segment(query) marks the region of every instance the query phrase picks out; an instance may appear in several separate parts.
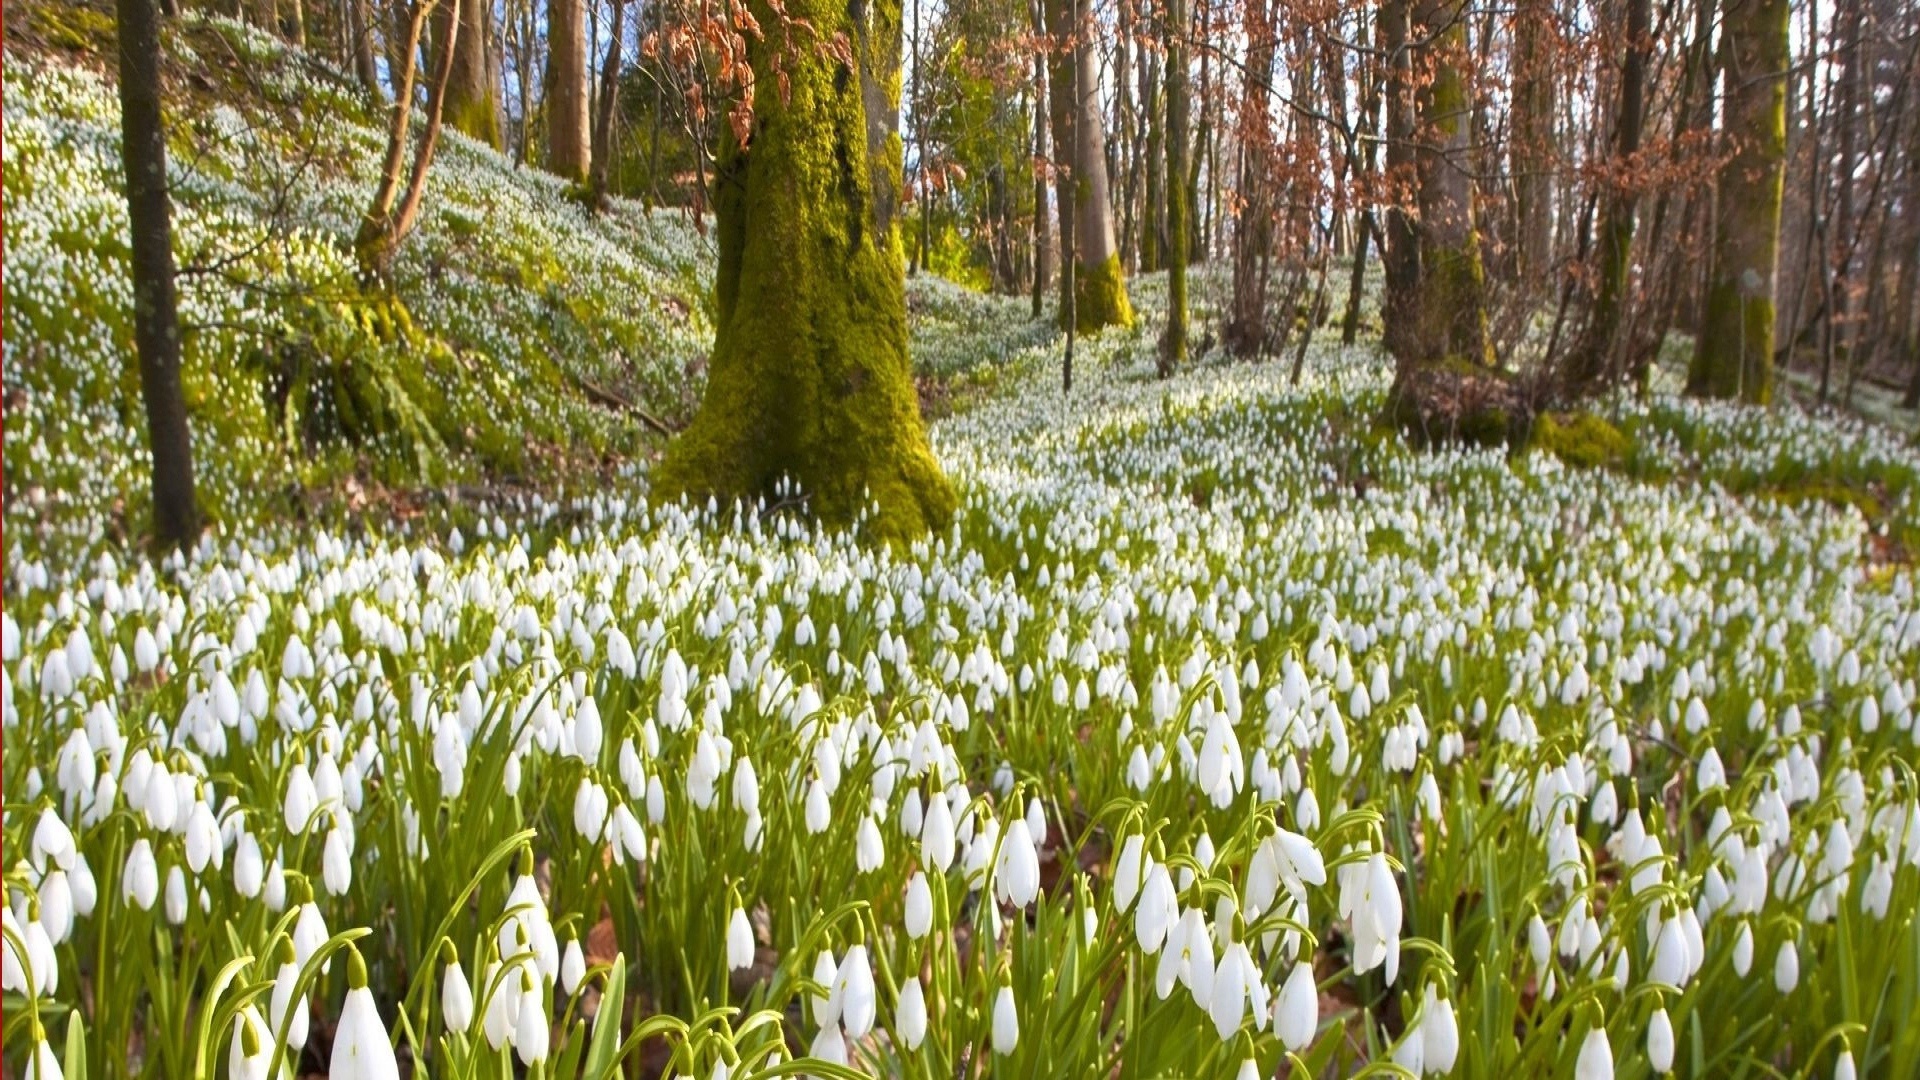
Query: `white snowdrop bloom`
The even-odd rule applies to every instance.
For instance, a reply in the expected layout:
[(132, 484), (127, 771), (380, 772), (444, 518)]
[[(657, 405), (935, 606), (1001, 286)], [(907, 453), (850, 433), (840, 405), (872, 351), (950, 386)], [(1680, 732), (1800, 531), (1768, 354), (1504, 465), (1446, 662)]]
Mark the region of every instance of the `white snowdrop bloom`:
[(1301, 1052), (1310, 1044), (1318, 1026), (1318, 991), (1310, 961), (1302, 960), (1295, 963), (1274, 1003), (1273, 1031), (1290, 1051)]
[(1615, 1074), (1615, 1066), (1611, 1045), (1605, 1028), (1597, 1025), (1590, 1028), (1584, 1037), (1576, 1060), (1574, 1074), (1575, 1080), (1612, 1080)]
[(317, 905), (310, 900), (300, 905), (291, 935), (295, 962), (303, 966), (312, 955), (322, 947), (331, 936), (323, 915)]
[(1170, 996), (1176, 985), (1185, 985), (1192, 994), (1197, 1005), (1204, 1009), (1210, 1000), (1215, 966), (1213, 939), (1198, 908), (1187, 908), (1167, 932), (1167, 940), (1160, 952), (1156, 969), (1155, 990), (1161, 1001)]
[(148, 840), (144, 837), (138, 837), (130, 848), (122, 873), (121, 892), (123, 901), (130, 903), (142, 910), (151, 910), (159, 894), (160, 880), (157, 866)]
[(909, 880), (905, 891), (904, 910), (904, 926), (910, 939), (917, 940), (924, 937), (931, 929), (933, 918), (933, 905), (930, 885), (924, 871), (916, 871)]
[(1776, 954), (1774, 966), (1774, 982), (1777, 989), (1781, 994), (1791, 993), (1797, 986), (1799, 979), (1799, 957), (1797, 947), (1794, 941), (1790, 939), (1783, 943)]
[(1163, 945), (1169, 928), (1178, 916), (1177, 897), (1169, 874), (1164, 864), (1155, 863), (1148, 872), (1138, 898), (1138, 909), (1134, 912), (1136, 939), (1139, 947), (1149, 955), (1158, 953)]
[(1833, 1074), (1834, 1080), (1857, 1080), (1857, 1073), (1854, 1059), (1850, 1046), (1844, 1046), (1837, 1057)]
[(297, 836), (305, 834), (309, 824), (319, 806), (319, 799), (311, 776), (304, 762), (295, 762), (289, 772), (283, 799), (283, 822), (288, 833)]
[(920, 836), (921, 844), (920, 854), (924, 863), (936, 872), (943, 873), (950, 869), (956, 856), (956, 837), (955, 824), (946, 799), (942, 797), (934, 797), (929, 800)]
[(880, 868), (885, 858), (884, 843), (877, 823), (872, 815), (864, 815), (857, 829), (855, 846), (857, 870), (862, 873), (870, 873)]
[(342, 896), (347, 893), (351, 885), (353, 873), (351, 844), (348, 830), (337, 827), (328, 831), (323, 850), (323, 885), (329, 895)]
[(808, 1057), (834, 1065), (844, 1066), (848, 1064), (848, 1050), (845, 1038), (839, 1026), (833, 1023), (823, 1025), (815, 1036), (809, 1048)]
[(1358, 975), (1384, 964), (1387, 979), (1390, 984), (1397, 974), (1399, 957), (1399, 931), (1403, 911), (1396, 881), (1383, 853), (1375, 852), (1363, 863), (1351, 863), (1341, 868), (1339, 906), (1340, 914), (1349, 921), (1354, 933), (1354, 967)]
[(994, 1052), (1003, 1056), (1012, 1054), (1017, 1047), (1020, 1033), (1019, 1020), (1012, 987), (1002, 985), (996, 994), (991, 1017), (991, 1041)]
[(1696, 768), (1697, 790), (1702, 794), (1727, 787), (1727, 778), (1725, 768), (1716, 747), (1709, 747), (1702, 756)]
[(924, 992), (919, 975), (909, 975), (900, 991), (898, 1003), (896, 1007), (894, 1030), (909, 1052), (917, 1051), (924, 1040), (927, 1031), (928, 1013)]
[(37, 819), (32, 836), (31, 849), (35, 866), (44, 868), (49, 861), (55, 866), (63, 870), (72, 869), (76, 851), (72, 833), (51, 807), (43, 808)]
[(755, 946), (753, 931), (746, 912), (742, 907), (735, 906), (730, 917), (726, 934), (727, 959), (729, 970), (736, 971), (750, 968), (754, 960)]
[(610, 800), (604, 788), (590, 779), (583, 778), (576, 791), (573, 803), (573, 824), (578, 835), (589, 844), (597, 844), (606, 833)]
[(559, 975), (559, 985), (562, 992), (570, 996), (576, 993), (585, 977), (587, 968), (583, 951), (577, 937), (569, 937), (562, 951)]
[(582, 700), (574, 715), (572, 732), (574, 750), (577, 757), (591, 766), (598, 763), (604, 737), (604, 730), (598, 706), (593, 697), (589, 696)]
[(876, 990), (865, 944), (851, 945), (843, 957), (834, 976), (833, 991), (839, 1003), (839, 1021), (847, 1036), (856, 1040), (865, 1038), (872, 1030), (877, 1015)]
[(449, 1032), (464, 1033), (471, 1029), (475, 1007), (473, 992), (460, 962), (456, 956), (449, 961), (442, 974), (441, 1018)]
[(491, 962), (483, 969), (480, 987), (491, 991), (481, 1020), (482, 1034), (490, 1048), (496, 1052), (513, 1043), (517, 1038), (518, 1017), (522, 1007), (522, 991), (524, 966), (517, 963), (505, 969), (497, 962)]
[(532, 1067), (544, 1061), (549, 1055), (551, 1036), (550, 1020), (547, 1010), (547, 986), (543, 979), (535, 976), (522, 966), (520, 999), (514, 1027), (513, 1043), (516, 1055), (524, 1066)]
[(1646, 1038), (1647, 1061), (1659, 1075), (1671, 1071), (1675, 1049), (1675, 1037), (1666, 1008), (1660, 1007), (1655, 1010), (1649, 1022)]
[(284, 1028), (287, 1033), (287, 1045), (295, 1051), (305, 1047), (309, 1029), (309, 1016), (305, 1001), (294, 998), (301, 965), (289, 947), (283, 947), (281, 959), (276, 971), (268, 1012), (270, 1026), (276, 1034)]
[(817, 835), (826, 831), (831, 822), (831, 810), (826, 787), (820, 778), (816, 777), (809, 784), (805, 800), (805, 824), (808, 832)]
[(1153, 858), (1145, 851), (1145, 839), (1143, 835), (1136, 833), (1128, 836), (1123, 842), (1116, 860), (1113, 876), (1114, 900), (1116, 909), (1123, 915), (1130, 910), (1153, 865)]
[(231, 1080), (268, 1080), (275, 1036), (267, 1027), (255, 1006), (248, 1003), (235, 1017), (228, 1058), (229, 1068), (228, 1074)]
[(1225, 1041), (1238, 1031), (1244, 1019), (1252, 986), (1261, 977), (1244, 943), (1232, 942), (1224, 951), (1213, 974), (1207, 1009), (1219, 1037)]
[(1025, 908), (1035, 900), (1040, 886), (1040, 870), (1037, 852), (1025, 819), (1015, 817), (1007, 827), (1001, 840), (995, 872), (995, 890), (997, 898), (1018, 908)]
[(1684, 927), (1678, 915), (1662, 920), (1653, 949), (1648, 974), (1649, 981), (1678, 989), (1684, 988), (1692, 972), (1692, 959)]
[(34, 1019), (31, 1023), (32, 1044), (23, 1074), (26, 1080), (64, 1080), (64, 1074), (58, 1057), (45, 1038), (38, 1021)]
[(1753, 957), (1754, 947), (1751, 925), (1743, 921), (1734, 944), (1732, 954), (1733, 964), (1736, 974), (1743, 978), (1750, 972)]
[(1451, 998), (1439, 996), (1434, 985), (1430, 983), (1424, 991), (1422, 1008), (1423, 1064), (1425, 1072), (1431, 1075), (1451, 1075), (1457, 1061), (1460, 1044), (1457, 1018)]

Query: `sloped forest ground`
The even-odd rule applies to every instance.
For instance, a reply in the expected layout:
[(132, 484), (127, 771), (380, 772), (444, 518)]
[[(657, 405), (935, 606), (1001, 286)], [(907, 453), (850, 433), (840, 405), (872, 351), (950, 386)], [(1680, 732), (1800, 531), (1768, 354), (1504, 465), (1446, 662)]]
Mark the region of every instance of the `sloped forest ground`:
[[(175, 153), (191, 408), (214, 539), (166, 568), (138, 560), (143, 442), (128, 346), (114, 95), (100, 73), (100, 9), (10, 5), (5, 92), (6, 615), (0, 619), (5, 729), (9, 1070), (25, 1059), (27, 989), (70, 1074), (180, 1076), (238, 1044), (236, 1076), (299, 1015), (303, 1070), (329, 1071), (337, 1040), (358, 950), (377, 1015), (421, 1075), (511, 1076), (513, 1058), (580, 1062), (590, 1033), (658, 1021), (632, 1053), (654, 1072), (751, 1078), (806, 1052), (878, 1075), (1211, 1077), (1349, 1073), (1389, 1058), (1417, 1074), (1643, 1077), (1663, 1049), (1684, 1076), (1831, 1075), (1842, 1051), (1868, 1076), (1920, 1073), (1920, 686), (1919, 453), (1888, 429), (1837, 415), (1626, 397), (1537, 426), (1529, 445), (1414, 450), (1376, 423), (1390, 374), (1377, 349), (1315, 337), (1296, 385), (1287, 364), (1203, 360), (1170, 381), (1152, 377), (1164, 280), (1135, 282), (1141, 327), (1081, 341), (1074, 394), (1058, 391), (1058, 341), (1024, 306), (919, 279), (908, 294), (935, 449), (963, 497), (951, 526), (896, 552), (791, 516), (647, 503), (648, 414), (671, 426), (697, 401), (707, 327), (704, 242), (682, 218), (624, 203), (592, 216), (550, 179), (451, 137), (389, 301), (357, 290), (347, 244), (379, 144), (365, 103), (337, 76), (232, 23), (188, 17), (171, 39)], [(227, 987), (259, 998), (202, 1025)]]

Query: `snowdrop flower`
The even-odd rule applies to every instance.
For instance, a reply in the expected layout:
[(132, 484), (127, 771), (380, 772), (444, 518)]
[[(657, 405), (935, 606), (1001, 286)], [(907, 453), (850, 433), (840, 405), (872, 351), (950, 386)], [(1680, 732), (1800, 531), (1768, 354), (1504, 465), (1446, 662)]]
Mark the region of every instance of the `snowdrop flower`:
[(1422, 1011), (1422, 1023), (1424, 1068), (1429, 1074), (1446, 1075), (1452, 1072), (1457, 1061), (1459, 1048), (1459, 1034), (1456, 1014), (1450, 997), (1439, 996), (1434, 985), (1430, 983), (1425, 990)]
[(956, 835), (954, 822), (946, 798), (936, 793), (929, 801), (921, 831), (921, 859), (934, 871), (944, 873), (951, 868), (956, 854)]
[(1145, 850), (1143, 834), (1130, 834), (1123, 842), (1113, 873), (1114, 900), (1116, 909), (1123, 915), (1130, 910), (1152, 866), (1153, 859)]
[(1754, 943), (1750, 924), (1743, 922), (1733, 947), (1732, 958), (1736, 974), (1743, 978), (1747, 976), (1751, 968), (1754, 949)]
[(726, 946), (728, 967), (730, 971), (744, 970), (752, 966), (755, 950), (754, 936), (747, 914), (744, 909), (736, 904), (730, 918), (726, 935)]
[(1003, 985), (998, 990), (992, 1010), (991, 1041), (994, 1052), (1003, 1056), (1012, 1054), (1017, 1047), (1020, 1033), (1019, 1022), (1013, 992), (1010, 986)]
[(895, 1017), (895, 1031), (909, 1051), (918, 1051), (927, 1032), (928, 1014), (923, 987), (917, 974), (909, 976), (901, 989)]
[(995, 872), (995, 892), (999, 899), (1018, 908), (1026, 908), (1037, 896), (1040, 884), (1040, 871), (1037, 853), (1026, 821), (1015, 816), (1002, 837)]
[(290, 771), (283, 799), (283, 819), (287, 832), (296, 836), (304, 835), (320, 802), (312, 778), (303, 762), (295, 762)]
[(1341, 868), (1340, 914), (1349, 920), (1354, 932), (1354, 968), (1357, 975), (1384, 964), (1387, 981), (1391, 983), (1397, 974), (1399, 955), (1399, 931), (1403, 911), (1396, 880), (1383, 852), (1374, 852), (1365, 863), (1351, 863)]
[(848, 1064), (848, 1051), (845, 1039), (838, 1024), (825, 1024), (817, 1033), (809, 1049), (808, 1056), (830, 1064), (844, 1066)]
[(1776, 955), (1774, 967), (1774, 982), (1777, 989), (1782, 995), (1791, 993), (1797, 986), (1799, 978), (1799, 959), (1796, 944), (1792, 939), (1787, 939), (1781, 946)]
[(284, 1028), (287, 1033), (287, 1046), (294, 1050), (303, 1049), (306, 1043), (309, 1027), (309, 1017), (305, 1002), (294, 998), (301, 966), (290, 943), (283, 939), (280, 949), (280, 962), (276, 971), (268, 1012), (270, 1027), (276, 1033)]
[(872, 815), (865, 815), (857, 829), (855, 845), (857, 870), (862, 873), (870, 873), (880, 868), (884, 861), (884, 843), (878, 826)]
[(158, 897), (160, 884), (157, 866), (148, 840), (144, 837), (139, 837), (130, 849), (122, 874), (122, 899), (145, 911), (150, 911)]
[(1219, 1036), (1224, 1042), (1238, 1031), (1244, 1018), (1252, 985), (1260, 976), (1244, 943), (1234, 942), (1227, 947), (1214, 971), (1207, 1009)]
[(813, 1017), (816, 1024), (823, 1028), (833, 1027), (837, 1029), (840, 1016), (841, 1002), (839, 995), (835, 993), (839, 966), (830, 950), (824, 950), (817, 956), (812, 975), (813, 981), (824, 989), (825, 993), (816, 993), (811, 1000)]
[(1302, 960), (1295, 964), (1274, 1004), (1273, 1021), (1274, 1031), (1289, 1051), (1301, 1052), (1311, 1042), (1318, 1025), (1318, 992), (1310, 961)]
[(570, 937), (563, 951), (559, 975), (561, 991), (570, 996), (577, 991), (586, 974), (586, 965), (583, 951), (577, 937)]
[(831, 809), (826, 788), (820, 778), (816, 777), (810, 783), (805, 800), (805, 824), (809, 833), (817, 835), (826, 831), (831, 821)]
[(850, 947), (842, 959), (835, 974), (833, 992), (839, 1002), (839, 1020), (847, 1036), (858, 1041), (871, 1032), (876, 1018), (876, 990), (865, 944), (855, 944)]
[(345, 895), (351, 886), (352, 876), (351, 848), (348, 839), (347, 830), (337, 827), (328, 832), (323, 851), (323, 884), (328, 894), (335, 896)]
[(933, 908), (930, 885), (924, 871), (916, 871), (909, 881), (906, 889), (904, 905), (904, 925), (909, 937), (915, 941), (925, 936), (931, 928), (933, 916)]
[(1662, 1006), (1656, 1009), (1650, 1020), (1647, 1032), (1647, 1060), (1656, 1073), (1663, 1074), (1671, 1071), (1675, 1049), (1675, 1040), (1671, 1022), (1666, 1009)]
[(1575, 1080), (1612, 1080), (1614, 1073), (1614, 1062), (1612, 1050), (1605, 1028), (1596, 1022), (1588, 1031), (1583, 1040), (1576, 1060), (1574, 1074)]
[(51, 807), (41, 809), (32, 837), (31, 848), (34, 863), (37, 868), (44, 868), (49, 861), (62, 870), (72, 870), (75, 854), (74, 839), (66, 824), (56, 815)]
[(46, 1039), (44, 1031), (37, 1018), (30, 1020), (32, 1043), (24, 1074), (25, 1080), (64, 1080), (64, 1074), (58, 1058)]
[(471, 986), (456, 953), (450, 947), (448, 951), (449, 959), (442, 977), (442, 993), (441, 998), (442, 1020), (450, 1032), (464, 1033), (470, 1030), (474, 1016), (475, 1005)]
[(1835, 1080), (1857, 1080), (1855, 1061), (1850, 1046), (1843, 1046), (1836, 1060), (1833, 1076)]
[(368, 988), (364, 960), (349, 945), (348, 991), (335, 1033), (330, 1058), (330, 1077), (336, 1080), (397, 1080), (400, 1075), (392, 1043), (372, 993)]
[(229, 1077), (233, 1080), (268, 1080), (274, 1042), (274, 1036), (267, 1028), (256, 1007), (248, 1003), (235, 1018), (229, 1053)]
[(1160, 953), (1156, 971), (1155, 990), (1161, 1000), (1168, 998), (1176, 984), (1185, 984), (1192, 993), (1197, 1004), (1204, 1009), (1210, 1001), (1215, 967), (1212, 938), (1198, 908), (1188, 908), (1168, 931), (1168, 938)]
[(183, 925), (188, 913), (189, 899), (184, 872), (180, 866), (171, 866), (168, 871), (164, 888), (164, 904), (166, 919), (173, 927)]
[(265, 869), (258, 840), (250, 833), (242, 833), (236, 843), (232, 870), (235, 890), (242, 896), (251, 899), (259, 897), (264, 883)]
[(532, 1067), (546, 1060), (550, 1047), (550, 1024), (546, 1006), (546, 983), (523, 966), (520, 972), (521, 988), (518, 1012), (515, 1023), (513, 1042), (517, 1058), (526, 1066)]
[(1158, 952), (1164, 943), (1168, 929), (1178, 916), (1177, 897), (1170, 877), (1164, 864), (1155, 863), (1148, 874), (1145, 885), (1141, 888), (1138, 909), (1135, 913), (1136, 940), (1142, 951), (1150, 955)]

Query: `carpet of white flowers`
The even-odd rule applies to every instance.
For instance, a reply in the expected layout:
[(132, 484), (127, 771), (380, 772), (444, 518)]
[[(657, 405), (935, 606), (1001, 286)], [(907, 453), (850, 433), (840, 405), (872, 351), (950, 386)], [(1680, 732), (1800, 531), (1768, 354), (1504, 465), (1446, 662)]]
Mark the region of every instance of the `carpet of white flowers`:
[[(8, 502), (0, 683), (5, 739), (4, 1063), (13, 1076), (49, 1077), (774, 1077), (1560, 1076), (1920, 1076), (1920, 572), (1886, 530), (1913, 519), (1920, 455), (1878, 427), (1660, 398), (1605, 406), (1637, 447), (1631, 470), (1582, 472), (1545, 453), (1413, 449), (1373, 428), (1386, 378), (1375, 350), (1315, 345), (1298, 388), (1282, 363), (1202, 366), (1167, 383), (1152, 379), (1152, 329), (1082, 342), (1074, 395), (1059, 393), (1056, 348), (1012, 300), (987, 305), (927, 282), (913, 288), (916, 358), (923, 370), (971, 372), (979, 392), (932, 437), (964, 500), (955, 521), (909, 551), (876, 549), (783, 511), (648, 505), (644, 482), (482, 514), (464, 527), (336, 533), (284, 524), (217, 528), (194, 554), (155, 567), (99, 541), (101, 508), (143, 482), (115, 326), (58, 314), (96, 288), (109, 308), (127, 285), (112, 259), (59, 237), (113, 219), (110, 96), (93, 77), (53, 68), (7, 82), (7, 377), (73, 395), (7, 411), (7, 460), (46, 489)], [(505, 223), (540, 184), (456, 143), (432, 200), (491, 190)], [(1884, 504), (1871, 519), (1843, 500), (1779, 494), (1869, 476)], [(60, 503), (76, 546), (16, 542)], [(640, 223), (568, 255), (619, 266)], [(246, 465), (203, 455), (214, 498), (280, 450)], [(320, 190), (312, 213), (348, 214), (361, 193)], [(472, 294), (448, 292), (437, 320), (475, 319)], [(75, 173), (55, 194), (41, 165), (57, 147)], [(189, 206), (183, 232), (219, 233)], [(1151, 323), (1158, 282), (1136, 291)]]

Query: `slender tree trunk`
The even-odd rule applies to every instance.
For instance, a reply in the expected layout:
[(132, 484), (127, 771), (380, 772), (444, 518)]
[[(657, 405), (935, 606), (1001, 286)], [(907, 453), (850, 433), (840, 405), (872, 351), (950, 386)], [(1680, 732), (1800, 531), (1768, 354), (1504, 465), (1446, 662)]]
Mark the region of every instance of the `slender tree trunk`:
[(1046, 166), (1049, 159), (1048, 131), (1051, 120), (1049, 113), (1050, 98), (1046, 43), (1047, 35), (1039, 0), (1032, 0), (1032, 14), (1036, 39), (1043, 44), (1035, 51), (1033, 116), (1034, 156), (1033, 276), (1031, 294), (1031, 313), (1033, 318), (1041, 318), (1044, 308), (1044, 295), (1050, 276), (1050, 257), (1052, 249), (1050, 234)]
[(1138, 269), (1138, 213), (1139, 147), (1135, 138), (1135, 109), (1133, 103), (1131, 73), (1134, 63), (1132, 39), (1135, 32), (1133, 0), (1116, 0), (1118, 22), (1113, 76), (1116, 98), (1116, 122), (1122, 161), (1118, 174), (1122, 179), (1118, 196), (1120, 226), (1119, 233), (1122, 267), (1130, 271)]
[(1164, 129), (1162, 72), (1164, 65), (1158, 52), (1149, 55), (1143, 69), (1142, 107), (1144, 114), (1144, 204), (1139, 265), (1142, 272), (1151, 272), (1164, 268), (1166, 241), (1164, 183)]
[[(1167, 377), (1186, 361), (1188, 329), (1187, 252), (1189, 205), (1189, 192), (1183, 184), (1173, 184), (1167, 202), (1168, 313), (1159, 349), (1159, 375)], [(1164, 19), (1166, 39), (1167, 176), (1178, 177), (1185, 175), (1189, 100), (1187, 83), (1188, 71), (1186, 0), (1166, 0)]]
[(597, 203), (603, 203), (609, 193), (609, 178), (614, 149), (614, 128), (619, 97), (619, 85), (624, 48), (626, 0), (613, 0), (611, 34), (602, 67), (590, 167), (590, 183)]
[[(589, 122), (589, 63), (584, 0), (547, 0), (549, 65), (550, 81), (545, 90), (549, 170), (576, 184), (587, 179), (591, 165), (592, 143)], [(523, 111), (529, 107), (523, 100)]]
[(1625, 60), (1621, 74), (1614, 154), (1599, 237), (1598, 279), (1593, 306), (1584, 337), (1573, 351), (1565, 388), (1583, 394), (1619, 374), (1621, 327), (1628, 301), (1629, 276), (1638, 202), (1634, 175), (1641, 139), (1645, 74), (1651, 42), (1650, 0), (1625, 0)]
[(1844, 350), (1851, 361), (1856, 337), (1850, 315), (1850, 272), (1859, 229), (1855, 216), (1855, 174), (1858, 162), (1858, 133), (1862, 96), (1871, 93), (1863, 52), (1864, 6), (1863, 0), (1842, 0), (1839, 12), (1843, 25), (1840, 46), (1845, 64), (1838, 115), (1834, 117), (1840, 139), (1838, 172), (1835, 179), (1836, 215), (1828, 230), (1831, 252), (1823, 253), (1822, 268), (1825, 273), (1826, 313), (1819, 401), (1828, 402), (1836, 350)]
[(159, 17), (154, 0), (116, 0), (120, 105), (122, 109), (122, 153), (129, 218), (134, 332), (151, 459), (155, 543), (163, 549), (185, 549), (197, 540), (201, 526), (195, 495), (193, 455), (181, 377), (181, 343), (178, 319), (165, 136), (161, 98)]
[(418, 46), (435, 5), (430, 0), (417, 4), (407, 32), (407, 61), (402, 71), (400, 92), (395, 95), (381, 177), (356, 236), (355, 251), (362, 277), (370, 282), (388, 279), (394, 258), (416, 222), (426, 180), (443, 123), (444, 111), (452, 75), (454, 52), (444, 48), (438, 50), (434, 80), (429, 90), (428, 113), (403, 196), (400, 183), (410, 129), (416, 70), (413, 58), (419, 55)]
[(1723, 19), (1726, 92), (1724, 115), (1730, 152), (1720, 171), (1711, 274), (1705, 313), (1688, 379), (1689, 393), (1765, 403), (1772, 399), (1774, 304), (1785, 152), (1785, 73), (1788, 57), (1789, 0), (1730, 0)]
[[(1354, 245), (1354, 253), (1342, 330), (1342, 344), (1351, 345), (1356, 343), (1359, 328), (1369, 242), (1379, 231), (1378, 216), (1369, 205), (1360, 214)], [(1364, 137), (1364, 149), (1360, 175), (1370, 186), (1375, 177), (1378, 147), (1378, 120), (1383, 82), (1381, 61), (1361, 59), (1366, 84), (1361, 104), (1361, 133)], [(1375, 18), (1375, 47), (1384, 47), (1380, 18)]]
[(379, 81), (374, 49), (375, 23), (370, 0), (344, 0), (345, 32), (349, 39), (347, 43), (357, 79), (369, 95), (378, 101), (382, 96), (382, 89)]
[[(787, 0), (785, 13), (809, 21), (825, 41), (845, 35), (855, 71), (824, 50), (800, 49), (777, 55), (779, 34), (748, 43), (754, 79), (768, 91), (754, 96), (751, 141), (743, 146), (725, 124), (714, 182), (718, 263), (715, 279), (716, 336), (704, 399), (690, 427), (674, 441), (653, 474), (655, 497), (781, 498), (787, 479), (797, 483), (811, 509), (827, 522), (862, 522), (870, 536), (899, 543), (946, 524), (956, 500), (926, 441), (908, 356), (903, 266), (898, 231), (903, 161), (898, 142), (903, 21), (900, 0), (873, 0), (871, 8), (851, 10), (838, 0)], [(769, 0), (752, 0), (748, 8), (761, 26), (779, 25)], [(787, 93), (772, 92), (775, 62), (786, 75)]]
[(446, 122), (451, 128), (497, 149), (503, 148), (498, 99), (489, 54), (490, 0), (441, 0), (436, 9), (435, 53), (451, 50), (451, 65), (445, 103)]

